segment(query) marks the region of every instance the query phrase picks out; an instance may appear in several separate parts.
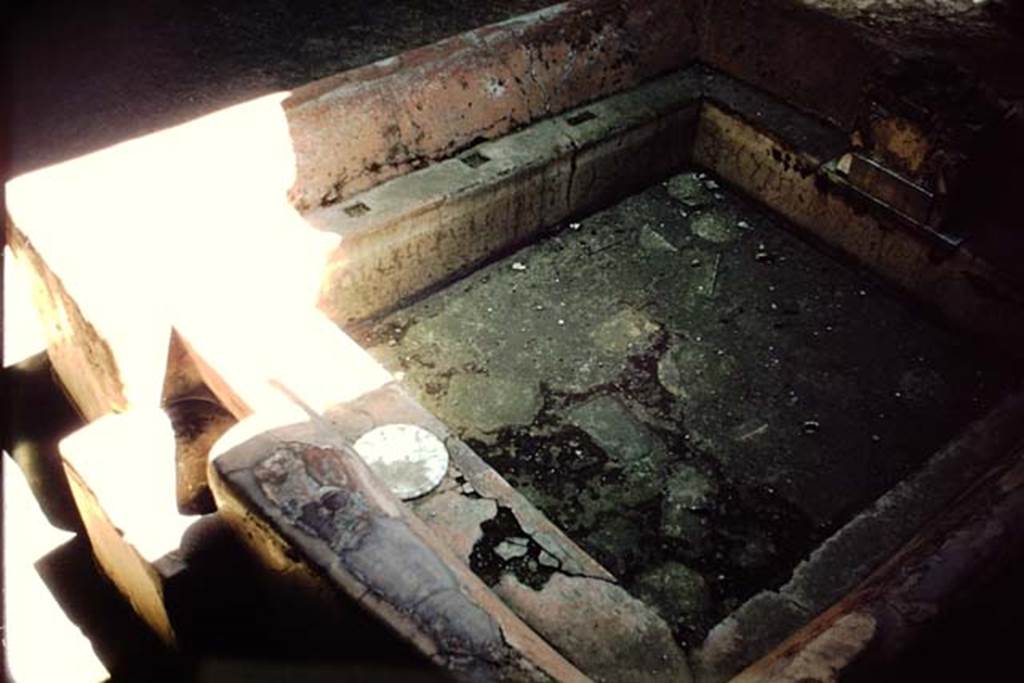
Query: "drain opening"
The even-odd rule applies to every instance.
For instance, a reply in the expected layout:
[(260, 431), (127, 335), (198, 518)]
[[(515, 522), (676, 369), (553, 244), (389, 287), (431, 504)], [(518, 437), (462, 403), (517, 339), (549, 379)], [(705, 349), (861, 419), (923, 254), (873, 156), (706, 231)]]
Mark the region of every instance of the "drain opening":
[(343, 210), (349, 217), (357, 217), (365, 214), (370, 211), (370, 207), (362, 202), (357, 202), (349, 206), (343, 208)]
[(490, 159), (486, 156), (478, 152), (474, 152), (459, 159), (465, 164), (473, 168), (477, 168), (487, 163)]
[(585, 110), (579, 113), (569, 116), (565, 119), (571, 126), (577, 126), (596, 118), (598, 115), (588, 110)]

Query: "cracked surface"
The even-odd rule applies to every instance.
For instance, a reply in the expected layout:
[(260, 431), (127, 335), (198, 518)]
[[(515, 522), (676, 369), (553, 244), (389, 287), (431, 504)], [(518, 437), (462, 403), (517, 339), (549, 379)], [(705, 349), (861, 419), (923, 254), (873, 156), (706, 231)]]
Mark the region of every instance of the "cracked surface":
[[(962, 341), (922, 320), (867, 278), (794, 239), (779, 220), (735, 196), (724, 184), (703, 174), (688, 172), (600, 212), (356, 333), (376, 357), (403, 377), (411, 392), (632, 591), (657, 606), (683, 644), (695, 644), (709, 627), (757, 591), (783, 584), (798, 561), (851, 515), (915, 468), (1001, 392), (1001, 373)], [(511, 573), (529, 585), (549, 574), (537, 549), (499, 510), (475, 545), (478, 571)]]
[[(367, 589), (361, 600), (371, 593), (378, 600), (410, 618), (438, 650), (430, 654), (436, 661), (456, 670), (487, 671), (504, 664), (509, 655), (501, 629), (491, 616), (463, 593), (458, 580), (441, 560), (424, 548), (423, 544), (401, 520), (390, 517), (369, 501), (352, 484), (353, 475), (346, 466), (344, 457), (333, 450), (299, 442), (283, 442), (268, 456), (253, 467), (252, 475), (261, 492), (280, 512), (286, 522), (302, 532), (325, 543), (337, 559), (337, 567)], [(397, 555), (406, 558), (407, 562), (398, 563), (387, 560)], [(408, 566), (416, 567), (415, 581), (408, 574)]]

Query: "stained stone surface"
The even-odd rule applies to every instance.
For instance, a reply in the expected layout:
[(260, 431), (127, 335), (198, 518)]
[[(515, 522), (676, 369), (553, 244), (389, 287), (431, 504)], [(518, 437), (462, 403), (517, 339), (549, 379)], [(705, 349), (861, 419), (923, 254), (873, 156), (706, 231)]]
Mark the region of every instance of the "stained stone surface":
[[(798, 239), (784, 222), (734, 194), (722, 181), (696, 171), (679, 175), (578, 222), (554, 230), (545, 238), (382, 320), (351, 331), (390, 370), (403, 372), (408, 389), (639, 597), (659, 609), (683, 644), (693, 645), (717, 621), (760, 590), (780, 586), (814, 546), (929, 457), (1003, 392), (1012, 375), (960, 337), (930, 322), (866, 275)], [(486, 529), (479, 543), (498, 550)], [(518, 548), (501, 547), (515, 562)]]
[(709, 596), (705, 579), (700, 573), (678, 562), (668, 562), (642, 574), (636, 579), (635, 590), (639, 597), (651, 603), (660, 605), (669, 621), (677, 623), (698, 617), (708, 609)]
[(509, 425), (529, 425), (533, 420), (542, 406), (538, 383), (482, 374), (464, 373), (452, 376), (446, 396), (445, 413), (454, 416), (461, 423), (472, 424), (480, 431), (487, 432)]

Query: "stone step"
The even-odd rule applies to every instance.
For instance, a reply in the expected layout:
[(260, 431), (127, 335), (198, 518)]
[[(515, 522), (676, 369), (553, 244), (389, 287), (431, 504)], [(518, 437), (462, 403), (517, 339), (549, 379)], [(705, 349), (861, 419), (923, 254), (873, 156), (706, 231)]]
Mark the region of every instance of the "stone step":
[(444, 283), (503, 252), (526, 243), (550, 227), (593, 210), (659, 181), (688, 162), (700, 104), (700, 70), (686, 69), (540, 122), (501, 138), (476, 145), (461, 154), (381, 184), (346, 201), (308, 212), (305, 218), (323, 232), (340, 236), (339, 246), (330, 256), (324, 272), (319, 307), (332, 319), (341, 324), (378, 314), (413, 296)]
[(291, 196), (303, 210), (337, 203), (386, 180), (431, 163), (449, 158), (482, 140), (498, 138), (517, 129), (686, 66), (696, 57), (697, 29), (689, 3), (655, 0), (636, 7), (606, 0), (574, 0), (463, 34), (318, 81), (295, 90), (284, 103), (296, 152), (297, 175)]

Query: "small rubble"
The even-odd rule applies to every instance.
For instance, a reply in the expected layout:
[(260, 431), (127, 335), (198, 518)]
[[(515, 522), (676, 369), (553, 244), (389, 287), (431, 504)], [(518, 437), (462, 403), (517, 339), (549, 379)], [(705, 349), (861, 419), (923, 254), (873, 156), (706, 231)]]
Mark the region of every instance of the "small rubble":
[(505, 561), (509, 561), (516, 558), (524, 556), (528, 553), (528, 539), (520, 537), (515, 537), (504, 540), (495, 547), (494, 552)]
[(644, 248), (651, 251), (678, 252), (678, 248), (670, 242), (660, 233), (650, 227), (645, 225), (640, 232), (639, 241), (640, 245)]
[(537, 560), (540, 565), (544, 567), (555, 569), (561, 568), (561, 564), (558, 559), (546, 551), (541, 551)]
[(694, 209), (706, 206), (712, 203), (713, 199), (712, 194), (702, 181), (702, 174), (684, 173), (667, 180), (664, 185), (670, 196), (682, 203), (690, 209)]
[(694, 467), (685, 464), (676, 466), (666, 488), (666, 496), (665, 503), (667, 507), (689, 510), (706, 510), (711, 506), (713, 499), (719, 490), (715, 481)]
[(716, 244), (726, 244), (734, 241), (740, 237), (741, 233), (727, 220), (726, 216), (714, 211), (708, 211), (700, 214), (692, 219), (690, 226), (693, 234), (709, 242)]
[(711, 595), (706, 582), (701, 574), (678, 562), (668, 562), (642, 574), (637, 578), (632, 591), (650, 604), (657, 605), (664, 618), (677, 625), (682, 621), (702, 620), (711, 600)]
[(537, 385), (519, 380), (475, 374), (458, 374), (451, 379), (447, 392), (445, 412), (459, 421), (475, 425), (482, 432), (492, 431), (511, 424), (529, 424), (541, 408), (541, 399)]

